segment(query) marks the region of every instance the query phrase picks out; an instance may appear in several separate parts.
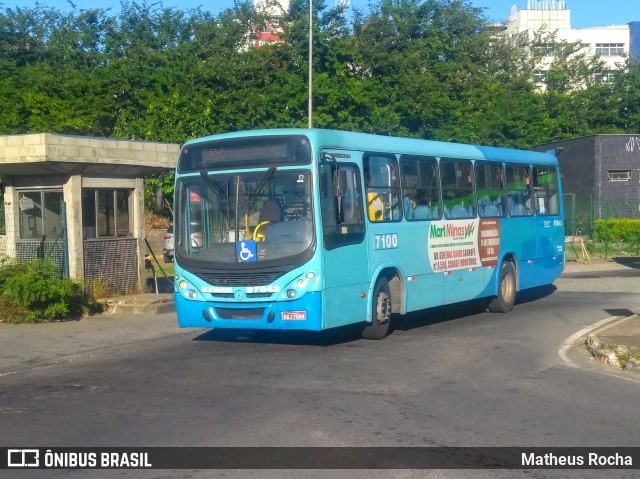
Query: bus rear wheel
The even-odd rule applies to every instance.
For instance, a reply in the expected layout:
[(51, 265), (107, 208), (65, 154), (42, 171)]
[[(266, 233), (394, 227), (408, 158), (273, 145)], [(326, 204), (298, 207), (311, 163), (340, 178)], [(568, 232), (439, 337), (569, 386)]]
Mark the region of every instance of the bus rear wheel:
[(509, 261), (504, 261), (500, 270), (500, 281), (499, 285), (498, 296), (492, 299), (489, 303), (488, 307), (489, 311), (496, 313), (506, 313), (512, 310), (515, 302), (516, 294), (516, 276), (514, 264)]
[(388, 333), (390, 323), (392, 307), (391, 295), (388, 282), (386, 278), (381, 278), (377, 281), (372, 298), (372, 322), (366, 325), (362, 332), (363, 339), (379, 340), (383, 339)]

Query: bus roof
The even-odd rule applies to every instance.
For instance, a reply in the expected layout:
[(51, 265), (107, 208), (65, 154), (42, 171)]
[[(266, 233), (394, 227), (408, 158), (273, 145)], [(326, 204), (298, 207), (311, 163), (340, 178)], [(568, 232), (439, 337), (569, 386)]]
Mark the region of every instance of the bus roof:
[(227, 139), (272, 136), (305, 135), (310, 139), (312, 144), (324, 148), (384, 152), (388, 153), (435, 156), (480, 160), (482, 159), (508, 162), (557, 165), (557, 158), (553, 150), (545, 153), (532, 151), (474, 145), (397, 137), (324, 129), (290, 129), (272, 129), (241, 131), (209, 136), (190, 140), (184, 145), (190, 145), (202, 142)]

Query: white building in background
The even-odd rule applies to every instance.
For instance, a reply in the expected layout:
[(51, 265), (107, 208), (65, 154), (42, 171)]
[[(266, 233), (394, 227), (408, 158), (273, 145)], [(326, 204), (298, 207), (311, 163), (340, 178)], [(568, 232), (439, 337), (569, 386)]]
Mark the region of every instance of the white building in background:
[[(514, 5), (508, 19), (505, 32), (509, 36), (515, 36), (530, 41), (534, 40), (535, 34), (543, 30), (548, 33), (554, 33), (557, 41), (578, 42), (588, 51), (600, 57), (605, 64), (604, 70), (596, 75), (596, 81), (608, 81), (613, 78), (616, 72), (623, 68), (627, 57), (640, 57), (640, 22), (633, 22), (623, 25), (618, 25), (575, 29), (571, 28), (570, 16), (571, 12), (568, 7), (569, 0), (527, 0), (526, 9), (520, 10)], [(542, 86), (546, 77), (546, 72), (551, 64), (555, 55), (555, 45), (551, 43), (541, 43), (535, 47), (542, 49), (545, 55), (534, 78), (535, 82)], [(607, 8), (616, 8), (613, 3)]]
[(260, 30), (256, 32), (255, 39), (255, 46), (260, 47), (266, 44), (269, 44), (282, 42), (282, 35), (284, 32), (282, 19), (289, 12), (289, 0), (254, 0), (254, 10), (269, 19)]
[(272, 17), (281, 17), (285, 15), (289, 10), (290, 0), (254, 0), (254, 9), (260, 13)]

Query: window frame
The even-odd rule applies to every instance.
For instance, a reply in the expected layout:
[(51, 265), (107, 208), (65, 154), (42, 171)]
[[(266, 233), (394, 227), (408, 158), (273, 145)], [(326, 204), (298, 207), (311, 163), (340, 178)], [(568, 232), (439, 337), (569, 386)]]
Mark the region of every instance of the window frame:
[[(505, 181), (507, 200), (507, 210), (506, 214), (510, 217), (527, 217), (534, 216), (535, 212), (532, 204), (527, 205), (526, 203), (532, 201), (532, 172), (531, 165), (518, 163), (511, 163), (507, 162), (505, 165), (506, 177), (506, 183)], [(520, 196), (521, 203), (515, 203), (515, 200), (510, 201), (510, 197), (517, 191), (522, 191), (522, 189), (509, 189), (509, 185), (512, 177), (511, 173), (512, 169), (524, 170), (524, 183), (527, 193)], [(526, 214), (513, 214), (513, 204), (522, 204), (525, 209)], [(528, 196), (527, 200), (522, 200), (522, 196)], [(517, 177), (520, 178), (520, 173)]]
[(596, 54), (602, 57), (625, 56), (625, 43), (595, 43), (595, 50)]
[[(356, 163), (348, 162), (332, 164), (328, 162), (321, 162), (318, 169), (318, 187), (320, 214), (319, 222), (321, 222), (324, 248), (328, 251), (345, 246), (364, 243), (366, 236), (366, 227), (363, 196), (363, 180), (360, 168)], [(344, 210), (341, 223), (337, 208), (338, 200), (333, 193), (333, 184), (332, 179), (337, 167), (339, 169), (352, 169), (355, 183), (353, 189), (355, 201), (356, 223), (345, 223)], [(326, 211), (333, 211), (336, 224), (328, 224), (326, 220)], [(326, 210), (323, 206), (329, 198), (333, 206), (332, 210)], [(330, 179), (323, 180), (324, 175), (323, 168), (328, 168)], [(330, 229), (335, 230), (330, 233)]]
[[(399, 161), (401, 192), (403, 208), (402, 214), (407, 221), (433, 221), (441, 219), (443, 214), (442, 201), (442, 195), (439, 163), (437, 158), (432, 156), (414, 155), (405, 154), (400, 156)], [(421, 190), (431, 191), (435, 190), (436, 194), (436, 201), (437, 215), (429, 218), (417, 218), (414, 216), (408, 217), (404, 213), (405, 200), (408, 194), (411, 189), (416, 203), (416, 208), (419, 206), (427, 206), (432, 210), (434, 207), (432, 202), (429, 198), (428, 203), (419, 202), (419, 196), (418, 192)], [(406, 186), (403, 166), (410, 162), (415, 162), (418, 181), (415, 187)], [(427, 186), (422, 183), (423, 177), (421, 167), (424, 165), (428, 166), (431, 165), (435, 166), (435, 174), (436, 184), (434, 189), (431, 185)]]
[[(439, 165), (440, 183), (442, 199), (443, 213), (443, 217), (448, 220), (463, 219), (472, 219), (477, 217), (477, 205), (474, 167), (472, 159), (454, 158), (440, 158)], [(471, 188), (462, 188), (458, 186), (459, 179), (466, 173), (462, 172), (459, 176), (456, 164), (466, 162), (469, 166), (467, 173), (467, 182), (471, 181)], [(454, 164), (455, 188), (451, 188), (445, 183), (443, 175), (447, 173), (445, 166), (449, 164)], [(461, 206), (460, 211), (466, 209), (466, 215), (462, 216), (452, 216), (451, 211), (458, 206)], [(453, 197), (445, 199), (449, 191), (458, 191), (463, 192), (464, 190), (468, 191), (466, 195), (455, 194)], [(455, 201), (461, 199), (460, 203), (456, 203), (450, 208), (447, 207), (447, 201)], [(465, 197), (470, 197), (472, 204), (465, 206), (464, 201)], [(472, 208), (472, 212), (468, 210), (470, 205)]]
[[(475, 185), (476, 197), (476, 208), (478, 217), (483, 218), (504, 218), (507, 214), (507, 200), (505, 166), (503, 163), (489, 160), (477, 160), (474, 164)], [(502, 194), (498, 197), (500, 201), (496, 203), (497, 199), (492, 199), (490, 195), (481, 195), (481, 190), (479, 186), (478, 176), (480, 169), (479, 167), (496, 167), (500, 169), (499, 175), (502, 186)], [(487, 215), (481, 214), (481, 209), (480, 200), (487, 196), (499, 210), (501, 210), (499, 215)], [(498, 191), (494, 188), (483, 188), (482, 191)], [(494, 173), (490, 173), (491, 176)]]
[[(608, 178), (608, 182), (611, 182), (626, 183), (631, 181), (631, 170), (628, 170), (617, 169), (613, 170), (608, 170), (607, 174)], [(620, 174), (625, 174), (627, 178), (621, 179), (615, 178), (612, 176), (616, 175)]]
[[(548, 165), (532, 165), (531, 172), (532, 176), (535, 216), (555, 216), (559, 215), (560, 207), (558, 173), (556, 167)], [(553, 173), (554, 181), (553, 183), (554, 189), (546, 188), (539, 186), (537, 170), (548, 170)], [(543, 200), (545, 211), (540, 213), (540, 210), (542, 205), (540, 200)], [(554, 200), (555, 204), (550, 203)]]
[[(54, 202), (44, 200), (47, 194), (60, 194), (59, 204), (64, 203), (64, 194), (62, 188), (47, 188), (43, 189), (26, 188), (16, 190), (18, 197), (18, 222), (17, 241), (42, 241), (44, 236), (45, 241), (56, 240), (58, 237), (52, 239), (47, 237), (46, 232), (48, 223), (46, 219), (48, 215), (46, 205)], [(22, 238), (23, 215), (23, 211), (20, 206), (21, 196), (25, 194), (38, 194), (40, 203), (39, 210), (39, 216), (35, 215), (30, 215), (26, 225), (29, 230), (33, 229), (37, 232), (39, 227), (40, 234), (26, 238)], [(64, 226), (65, 220), (62, 216), (62, 207), (60, 213), (60, 232)], [(30, 229), (31, 218), (34, 218), (33, 222), (34, 226)], [(58, 225), (53, 225), (54, 229)], [(37, 207), (35, 206), (29, 210)]]
[[(403, 216), (400, 198), (401, 190), (399, 164), (396, 154), (375, 152), (366, 152), (363, 156), (363, 174), (365, 194), (364, 199), (366, 207), (367, 219), (372, 223), (395, 223), (401, 221)], [(382, 185), (370, 184), (371, 178), (371, 174), (369, 162), (370, 158), (385, 158), (389, 160), (395, 170), (395, 177), (390, 167), (388, 173), (389, 185)], [(379, 200), (382, 207), (382, 219), (371, 218), (373, 202)], [(390, 211), (390, 217), (385, 218), (385, 208)], [(370, 195), (377, 195), (377, 199), (372, 200), (370, 205)], [(383, 194), (388, 195), (387, 205), (385, 203), (385, 198), (380, 196)], [(394, 210), (398, 211), (397, 218), (394, 214)], [(388, 190), (388, 192), (382, 192), (377, 190)]]
[[(92, 188), (82, 188), (82, 222), (83, 240), (97, 240), (127, 238), (133, 238), (134, 223), (133, 222), (133, 194), (134, 190), (130, 188), (114, 188), (100, 187)], [(110, 212), (113, 216), (113, 234), (101, 234), (99, 221), (100, 213), (100, 198), (106, 193), (106, 213), (107, 219), (106, 223), (107, 233), (111, 230), (108, 219)], [(120, 234), (118, 196), (122, 193), (126, 194), (127, 202), (127, 212), (128, 218), (126, 224), (126, 234)], [(90, 204), (85, 204), (85, 191), (89, 198), (94, 197)], [(110, 195), (111, 201), (108, 200)], [(92, 220), (92, 224), (88, 224)]]

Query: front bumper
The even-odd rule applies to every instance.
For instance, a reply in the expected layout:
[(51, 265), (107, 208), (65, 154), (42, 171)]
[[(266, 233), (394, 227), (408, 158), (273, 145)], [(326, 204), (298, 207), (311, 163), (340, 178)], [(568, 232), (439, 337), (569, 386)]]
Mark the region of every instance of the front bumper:
[(184, 327), (246, 329), (289, 330), (299, 330), (322, 331), (322, 292), (309, 292), (300, 298), (292, 301), (263, 302), (225, 302), (188, 300), (178, 293), (174, 294), (179, 326)]

